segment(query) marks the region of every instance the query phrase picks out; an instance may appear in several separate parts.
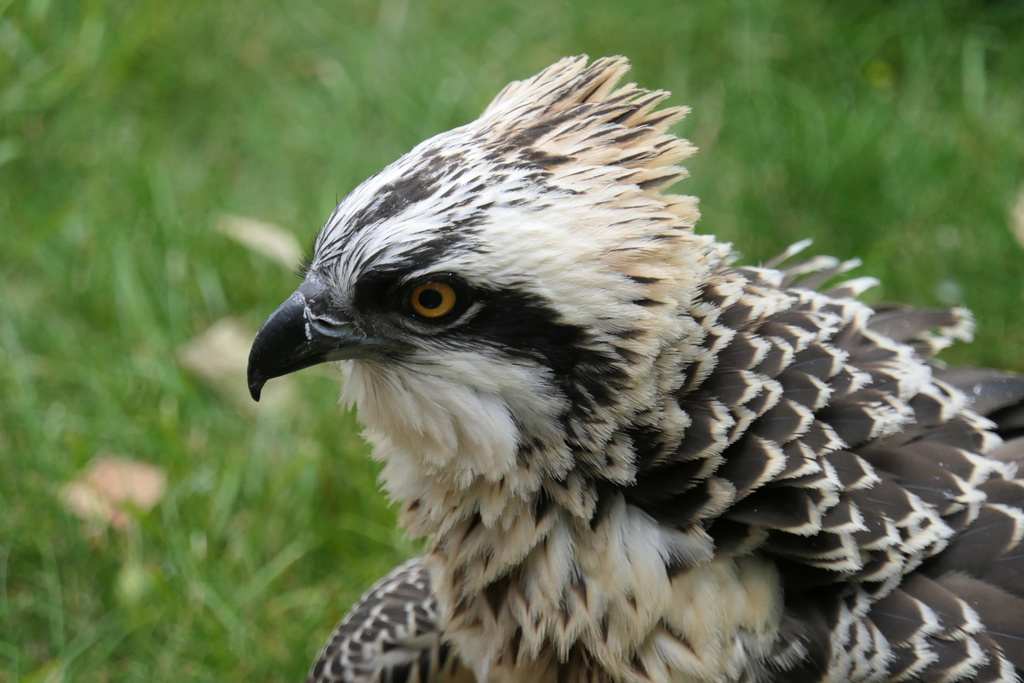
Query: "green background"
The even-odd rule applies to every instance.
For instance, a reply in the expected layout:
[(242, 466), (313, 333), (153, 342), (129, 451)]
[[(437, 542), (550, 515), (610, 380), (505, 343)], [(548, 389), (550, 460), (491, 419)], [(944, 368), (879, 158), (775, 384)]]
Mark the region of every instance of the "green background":
[[(282, 225), (307, 246), (339, 197), (422, 139), (474, 118), (506, 81), (526, 77), (566, 54), (626, 54), (640, 84), (673, 90), (673, 101), (695, 109), (678, 130), (702, 148), (680, 190), (702, 197), (702, 230), (734, 243), (749, 262), (767, 258), (799, 238), (814, 237), (812, 252), (864, 258), (859, 274), (875, 275), (885, 284), (870, 296), (925, 305), (966, 304), (980, 319), (976, 343), (947, 351), (950, 361), (1022, 368), (1024, 261), (1011, 229), (1011, 209), (1024, 185), (1024, 16), (1018, 2), (817, 2), (798, 0), (675, 2), (460, 2), (283, 0), (255, 2), (0, 2), (0, 681), (297, 681), (338, 617), (367, 584), (420, 546), (397, 531), (352, 416), (338, 410), (336, 374), (310, 371), (295, 378), (293, 395), (274, 409), (257, 412), (181, 367), (176, 350), (222, 317), (235, 316), (253, 329), (295, 287), (295, 275), (213, 230), (223, 212)], [(168, 472), (167, 497), (128, 533), (93, 533), (63, 508), (57, 492), (101, 452), (149, 461)]]

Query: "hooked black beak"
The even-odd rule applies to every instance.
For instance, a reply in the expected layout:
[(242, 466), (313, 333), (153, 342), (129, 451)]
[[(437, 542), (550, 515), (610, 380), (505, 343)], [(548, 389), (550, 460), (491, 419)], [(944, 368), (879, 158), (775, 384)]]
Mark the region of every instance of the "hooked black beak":
[(249, 355), (247, 375), (249, 389), (254, 400), (259, 401), (262, 388), (268, 380), (325, 362), (363, 357), (371, 351), (384, 345), (380, 340), (369, 338), (355, 327), (351, 320), (333, 308), (327, 290), (320, 283), (306, 282), (271, 314), (256, 336)]

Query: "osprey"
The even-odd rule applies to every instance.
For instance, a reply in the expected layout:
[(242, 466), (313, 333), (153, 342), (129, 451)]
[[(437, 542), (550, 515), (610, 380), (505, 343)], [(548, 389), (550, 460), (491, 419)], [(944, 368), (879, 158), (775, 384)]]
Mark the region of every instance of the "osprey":
[(818, 257), (792, 263), (802, 243), (760, 268), (735, 265), (729, 246), (695, 233), (696, 199), (661, 192), (687, 173), (677, 164), (695, 149), (667, 131), (687, 110), (656, 107), (668, 94), (617, 83), (629, 68), (625, 59), (562, 59), (533, 78), (507, 86), (476, 121), (430, 139), (358, 187), (339, 204), (318, 236), (302, 285), (266, 322), (252, 346), (247, 377), (255, 399), (267, 380), (320, 362), (342, 361), (344, 401), (355, 405), (383, 469), (381, 479), (410, 534), (429, 538), (427, 553), (399, 567), (364, 595), (328, 642), (310, 673), (309, 681), (573, 681), (577, 682), (1018, 681), (1024, 668), (1024, 488), (1014, 466), (1024, 450), (1008, 438), (1023, 422), (1024, 379), (996, 371), (943, 369), (929, 360), (940, 347), (971, 334), (968, 312), (865, 305), (856, 298), (874, 282), (868, 277), (827, 284), (856, 263)]

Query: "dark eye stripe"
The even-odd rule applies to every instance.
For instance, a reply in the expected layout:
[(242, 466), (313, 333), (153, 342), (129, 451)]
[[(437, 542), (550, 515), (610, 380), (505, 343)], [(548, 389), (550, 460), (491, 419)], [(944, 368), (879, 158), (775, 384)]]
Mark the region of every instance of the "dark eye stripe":
[(563, 378), (562, 387), (575, 409), (586, 411), (591, 403), (611, 404), (623, 388), (627, 376), (620, 357), (600, 351), (589, 344), (592, 334), (585, 328), (565, 322), (557, 311), (539, 296), (516, 290), (497, 290), (479, 294), (485, 303), (467, 324), (451, 331), (450, 336), (468, 349), (483, 343), (500, 348), (509, 355), (532, 359), (552, 369), (555, 377)]

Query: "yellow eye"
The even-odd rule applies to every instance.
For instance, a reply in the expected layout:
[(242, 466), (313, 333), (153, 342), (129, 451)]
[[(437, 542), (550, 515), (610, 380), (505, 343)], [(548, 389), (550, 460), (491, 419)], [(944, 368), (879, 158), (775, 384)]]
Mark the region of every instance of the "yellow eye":
[(412, 290), (410, 301), (412, 309), (420, 316), (431, 319), (439, 318), (451, 312), (457, 303), (457, 295), (452, 286), (443, 282), (429, 282), (416, 287)]

